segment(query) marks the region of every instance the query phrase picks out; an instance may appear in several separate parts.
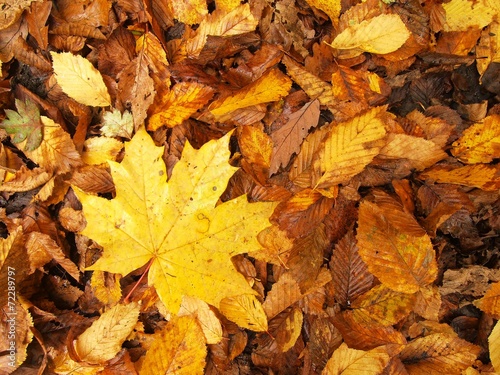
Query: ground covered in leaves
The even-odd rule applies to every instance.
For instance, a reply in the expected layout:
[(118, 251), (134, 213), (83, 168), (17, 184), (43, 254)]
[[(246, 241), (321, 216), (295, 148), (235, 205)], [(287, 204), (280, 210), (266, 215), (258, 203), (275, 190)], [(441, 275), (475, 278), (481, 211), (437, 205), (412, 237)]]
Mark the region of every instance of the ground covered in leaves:
[(446, 374), (493, 374), (500, 369), (500, 218), (500, 84), (500, 6), (496, 0), (199, 0), (186, 2), (182, 0), (6, 0), (0, 22), (0, 268), (0, 374)]

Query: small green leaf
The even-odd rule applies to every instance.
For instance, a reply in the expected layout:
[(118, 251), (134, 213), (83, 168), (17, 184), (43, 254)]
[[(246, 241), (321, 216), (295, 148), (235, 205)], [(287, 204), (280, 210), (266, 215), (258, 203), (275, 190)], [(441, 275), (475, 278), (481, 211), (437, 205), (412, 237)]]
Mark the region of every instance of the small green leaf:
[(40, 146), (43, 136), (42, 128), (43, 126), (40, 117), (40, 113), (38, 107), (30, 100), (23, 101), (16, 99), (15, 104), (17, 111), (6, 109), (5, 112), (8, 117), (1, 122), (0, 127), (6, 130), (7, 134), (12, 135), (12, 142), (16, 144), (21, 142), (27, 140), (24, 149), (26, 151), (32, 151)]

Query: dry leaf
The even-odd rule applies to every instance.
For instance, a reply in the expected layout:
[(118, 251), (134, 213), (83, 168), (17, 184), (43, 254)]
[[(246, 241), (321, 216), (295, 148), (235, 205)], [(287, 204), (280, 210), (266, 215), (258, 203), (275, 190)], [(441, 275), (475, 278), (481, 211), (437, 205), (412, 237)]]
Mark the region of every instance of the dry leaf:
[(490, 335), (488, 339), (489, 345), (489, 349), (490, 359), (492, 364), (494, 368), (497, 372), (500, 367), (500, 323), (497, 322)]
[(197, 319), (203, 331), (205, 338), (207, 344), (216, 344), (222, 340), (223, 336), (223, 332), (220, 320), (219, 320), (215, 314), (210, 308), (208, 304), (199, 299), (187, 296), (183, 296), (182, 302), (178, 314), (179, 317), (187, 315), (191, 315)]
[(484, 296), (480, 299), (474, 301), (474, 305), (481, 309), (483, 311), (497, 318), (500, 318), (500, 282), (492, 283), (491, 287)]
[(261, 304), (254, 295), (243, 294), (233, 297), (224, 298), (220, 303), (220, 310), (227, 318), (236, 323), (241, 327), (249, 329), (258, 332), (263, 331), (267, 331), (268, 327), (267, 318)]
[(237, 272), (230, 260), (232, 256), (260, 248), (255, 236), (269, 224), (267, 219), (276, 205), (269, 203), (248, 203), (245, 195), (214, 207), (235, 169), (228, 164), (229, 152), (227, 146), (229, 135), (206, 144), (197, 152), (187, 142), (184, 147), (182, 159), (175, 165), (170, 181), (166, 183), (166, 168), (160, 157), (163, 149), (155, 146), (152, 140), (144, 130), (140, 130), (125, 147), (125, 158), (121, 164), (109, 162), (117, 192), (112, 201), (78, 192), (88, 224), (82, 233), (90, 236), (105, 248), (103, 256), (90, 269), (126, 274), (151, 262), (148, 277), (149, 283), (155, 287), (160, 298), (170, 312), (177, 313), (183, 295), (197, 297), (217, 307), (221, 299), (238, 295), (254, 293), (242, 275)]
[(82, 104), (90, 106), (105, 107), (111, 105), (111, 100), (107, 88), (99, 71), (93, 67), (92, 63), (79, 55), (74, 55), (68, 52), (57, 53), (51, 52), (56, 80), (64, 92), (73, 99)]
[(128, 111), (124, 111), (123, 114), (114, 107), (112, 112), (106, 111), (103, 115), (103, 121), (101, 125), (101, 131), (104, 136), (109, 137), (121, 137), (131, 139), (134, 127), (134, 123), (132, 114)]
[(358, 350), (349, 348), (344, 342), (339, 348), (335, 350), (331, 358), (329, 359), (325, 368), (322, 372), (322, 375), (354, 375), (358, 374), (369, 375), (375, 375), (382, 374), (383, 370), (389, 364), (390, 357), (386, 350), (382, 347), (377, 349), (373, 349), (369, 351)]
[(481, 0), (476, 2), (472, 2), (467, 0), (452, 0), (442, 5), (445, 12), (445, 16), (444, 31), (466, 31), (470, 28), (480, 29), (488, 25), (492, 21), (496, 10), (488, 5), (487, 1)]

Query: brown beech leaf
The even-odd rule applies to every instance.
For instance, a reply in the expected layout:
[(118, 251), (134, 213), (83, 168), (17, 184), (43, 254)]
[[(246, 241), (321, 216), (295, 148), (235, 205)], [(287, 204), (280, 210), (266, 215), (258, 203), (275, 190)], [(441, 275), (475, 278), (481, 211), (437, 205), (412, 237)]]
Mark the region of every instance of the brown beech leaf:
[(269, 332), (275, 339), (280, 350), (280, 351), (285, 352), (294, 346), (301, 332), (303, 320), (303, 315), (301, 309), (294, 307), (296, 308), (290, 308), (279, 314), (269, 322)]
[(405, 230), (397, 222), (400, 217), (409, 222), (414, 221), (417, 228), (418, 225), (413, 217), (403, 211), (396, 210), (383, 205), (377, 205), (366, 200), (360, 204), (357, 237), (360, 255), (367, 265), (370, 272), (389, 288), (402, 293), (415, 293), (421, 288), (433, 282), (437, 276), (437, 267), (434, 250), (429, 237), (424, 233)]
[(269, 174), (269, 167), (271, 162), (272, 144), (270, 137), (259, 128), (254, 126), (241, 126), (239, 134), (239, 144), (241, 152), (243, 156), (242, 167), (246, 172), (254, 177), (260, 184), (265, 185)]
[(418, 338), (408, 344), (400, 353), (400, 357), (410, 375), (421, 375), (437, 373), (455, 374), (459, 375), (464, 370), (473, 364), (480, 351), (480, 348), (470, 343), (455, 336), (441, 333), (436, 333), (420, 338)]
[(355, 237), (353, 231), (349, 231), (336, 245), (329, 264), (332, 275), (332, 281), (335, 293), (335, 300), (344, 307), (350, 306), (351, 302), (359, 296), (369, 290), (372, 286), (374, 281), (374, 277), (368, 270), (367, 266), (360, 257)]
[(320, 104), (318, 100), (314, 100), (304, 105), (302, 108), (290, 115), (287, 122), (277, 130), (271, 133), (271, 138), (273, 142), (273, 146), (270, 169), (271, 174), (276, 173), (281, 166), (286, 167), (292, 155), (300, 150), (300, 145), (308, 133), (311, 128), (317, 126), (320, 113)]

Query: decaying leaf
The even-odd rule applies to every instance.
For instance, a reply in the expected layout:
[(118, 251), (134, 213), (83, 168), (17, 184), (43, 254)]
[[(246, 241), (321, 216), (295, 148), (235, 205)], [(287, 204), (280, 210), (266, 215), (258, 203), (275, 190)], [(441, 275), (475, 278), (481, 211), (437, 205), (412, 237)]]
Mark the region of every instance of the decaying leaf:
[(276, 205), (269, 203), (248, 203), (245, 195), (214, 207), (229, 179), (236, 169), (227, 163), (229, 152), (227, 148), (229, 134), (218, 141), (210, 141), (197, 152), (186, 142), (181, 160), (175, 165), (171, 180), (166, 183), (166, 168), (160, 157), (162, 149), (155, 146), (148, 134), (141, 129), (125, 147), (125, 157), (122, 163), (109, 162), (116, 187), (116, 196), (112, 201), (78, 192), (88, 224), (82, 233), (91, 236), (105, 249), (103, 256), (90, 269), (126, 274), (149, 263), (149, 283), (155, 287), (161, 299), (171, 313), (177, 313), (183, 295), (193, 296), (217, 307), (223, 298), (254, 293), (242, 275), (236, 271), (230, 259), (234, 255), (259, 248), (256, 235), (269, 224), (267, 219)]
[(107, 88), (99, 71), (86, 59), (79, 55), (74, 55), (68, 52), (57, 53), (51, 52), (54, 71), (57, 82), (65, 93), (79, 103), (90, 106), (105, 107), (111, 105), (111, 100)]
[(132, 114), (128, 111), (124, 111), (123, 114), (118, 110), (115, 107), (112, 112), (106, 111), (103, 115), (103, 120), (101, 128), (101, 133), (107, 137), (123, 137), (129, 139), (132, 137), (134, 126), (133, 118)]
[(25, 150), (28, 151), (32, 151), (40, 145), (43, 135), (42, 124), (39, 110), (35, 103), (28, 100), (24, 102), (17, 99), (15, 101), (17, 112), (7, 109), (5, 110), (7, 117), (0, 124), (0, 128), (4, 129), (9, 134), (13, 135), (12, 140), (13, 143), (20, 143), (26, 139)]

